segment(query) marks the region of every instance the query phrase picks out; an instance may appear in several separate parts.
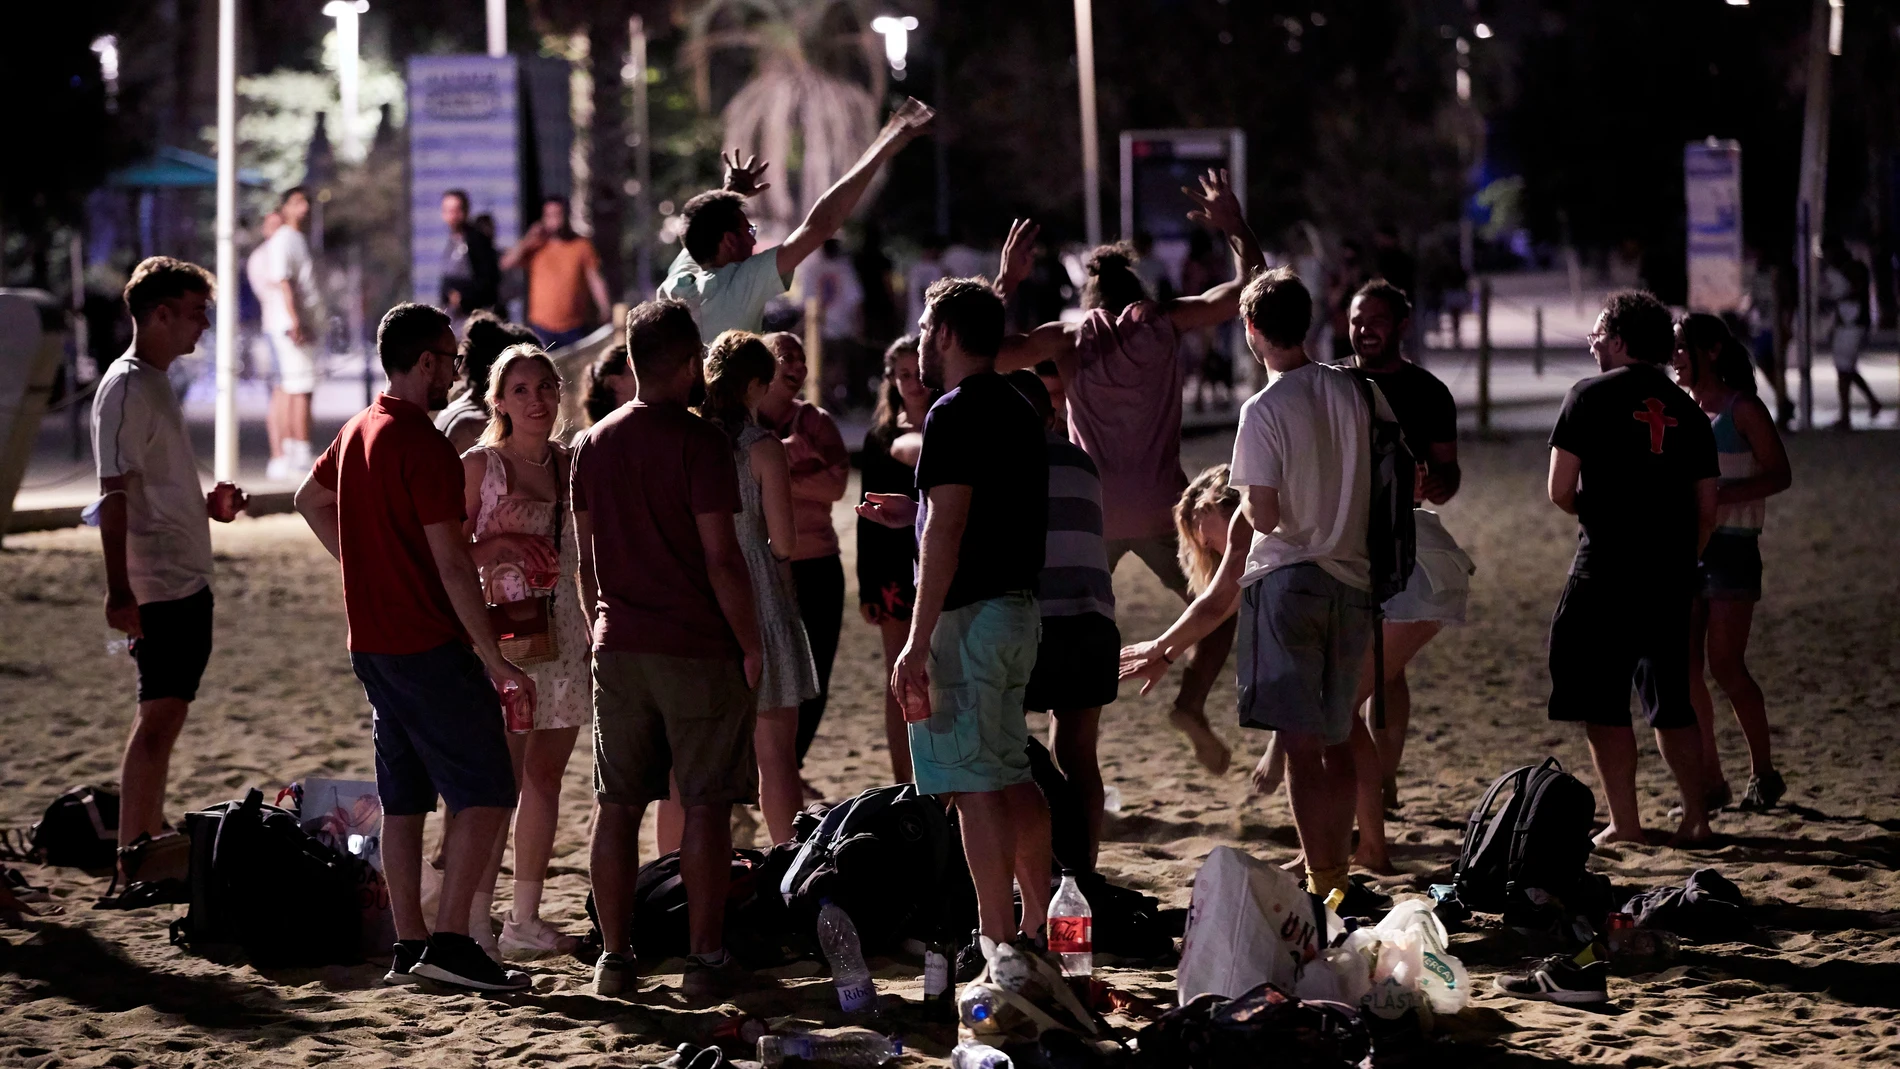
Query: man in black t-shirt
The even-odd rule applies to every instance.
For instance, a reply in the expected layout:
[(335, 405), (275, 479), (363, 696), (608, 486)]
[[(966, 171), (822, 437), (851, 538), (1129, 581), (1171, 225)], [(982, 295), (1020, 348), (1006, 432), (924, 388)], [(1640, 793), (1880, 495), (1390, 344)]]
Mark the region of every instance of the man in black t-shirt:
[(1649, 293), (1626, 291), (1611, 295), (1588, 340), (1603, 374), (1580, 382), (1569, 391), (1550, 439), (1549, 499), (1580, 519), (1579, 546), (1550, 630), (1551, 720), (1585, 722), (1595, 764), (1608, 801), (1612, 820), (1596, 841), (1645, 842), (1634, 784), (1636, 748), (1628, 714), (1631, 681), (1681, 792), (1684, 812), (1674, 842), (1691, 843), (1710, 835), (1700, 777), (1700, 738), (1689, 694), (1689, 635), (1700, 551), (1714, 528), (1718, 463), (1710, 421), (1664, 371), (1675, 349), (1670, 313)]
[[(921, 368), (926, 385), (948, 391), (930, 408), (915, 476), (922, 501), (916, 509), (920, 564), (909, 639), (894, 666), (891, 686), (908, 723), (914, 778), (921, 794), (955, 795), (983, 933), (1000, 942), (1021, 933), (1038, 938), (1047, 916), (1050, 863), (1049, 810), (1028, 766), (1024, 692), (1036, 662), (1040, 625), (1036, 591), (1044, 556), (1048, 503), (1048, 475), (1042, 423), (1028, 401), (993, 369), (1005, 326), (1003, 302), (982, 279), (943, 279), (929, 286), (920, 332)], [(859, 514), (886, 524), (903, 523), (914, 504), (906, 496), (869, 494)], [(1023, 892), (1020, 928), (1014, 912), (1012, 876)]]

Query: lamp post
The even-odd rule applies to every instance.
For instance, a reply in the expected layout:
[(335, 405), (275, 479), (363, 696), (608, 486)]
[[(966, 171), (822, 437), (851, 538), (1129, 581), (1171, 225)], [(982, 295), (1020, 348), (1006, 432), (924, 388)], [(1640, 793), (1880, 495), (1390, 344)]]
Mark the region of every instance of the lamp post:
[(220, 0), (218, 33), (216, 222), (215, 227), (217, 288), (215, 348), (216, 390), (214, 433), (214, 476), (218, 481), (236, 480), (238, 464), (238, 424), (235, 395), (238, 353), (236, 343), (239, 281), (235, 249), (237, 156), (235, 142), (236, 98), (235, 89), (237, 0)]
[(872, 29), (884, 37), (886, 56), (895, 80), (904, 80), (906, 71), (909, 32), (918, 28), (918, 20), (911, 16), (879, 16), (872, 21)]
[(1077, 35), (1077, 60), (1079, 84), (1085, 203), (1085, 229), (1087, 242), (1091, 248), (1100, 245), (1102, 238), (1099, 146), (1092, 23), (1092, 0), (1073, 0)]
[(487, 55), (494, 58), (500, 58), (507, 55), (507, 31), (506, 0), (486, 0), (486, 27)]
[(359, 16), (368, 10), (368, 0), (328, 0), (321, 13), (336, 19), (340, 110), (339, 134), (340, 146), (346, 159), (356, 163), (361, 159), (360, 143), (357, 132), (359, 72)]

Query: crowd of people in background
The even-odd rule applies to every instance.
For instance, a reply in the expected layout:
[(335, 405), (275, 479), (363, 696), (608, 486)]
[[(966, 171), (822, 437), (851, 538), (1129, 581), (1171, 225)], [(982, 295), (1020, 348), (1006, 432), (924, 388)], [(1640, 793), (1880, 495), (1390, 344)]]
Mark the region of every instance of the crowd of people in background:
[[(593, 979), (604, 997), (638, 990), (631, 932), (640, 825), (654, 802), (660, 851), (678, 850), (689, 915), (688, 994), (723, 995), (746, 981), (723, 942), (734, 805), (759, 805), (771, 841), (786, 842), (809, 791), (799, 769), (823, 722), (847, 593), (834, 507), (848, 492), (852, 455), (831, 412), (805, 400), (809, 367), (798, 335), (764, 330), (767, 306), (809, 256), (842, 279), (831, 242), (879, 170), (932, 119), (912, 100), (782, 244), (761, 249), (745, 203), (765, 187), (766, 163), (730, 158), (724, 186), (686, 203), (685, 248), (654, 296), (626, 313), (621, 343), (569, 383), (547, 349), (572, 343), (609, 309), (596, 254), (552, 198), (525, 239), (499, 258), (457, 190), (442, 198), (450, 245), (440, 307), (405, 302), (383, 315), (375, 346), (389, 386), (313, 458), (307, 440), (312, 307), (303, 192), (285, 194), (276, 230), (248, 265), (286, 398), (272, 462), (298, 468), (297, 510), (341, 569), (350, 661), (368, 699), (396, 942), (387, 979), (519, 991), (530, 978), (502, 962), (572, 950), (577, 941), (539, 913), (566, 768), (583, 727), (591, 730), (595, 803), (589, 871), (602, 941)], [(1037, 226), (1016, 221), (988, 278), (935, 245), (915, 269), (914, 329), (884, 350), (856, 508), (858, 615), (880, 631), (889, 675), (882, 713), (892, 778), (955, 805), (984, 938), (1043, 946), (1051, 864), (1050, 811), (1030, 772), (1028, 710), (1051, 713), (1050, 751), (1086, 803), (1092, 861), (1101, 833), (1100, 723), (1123, 678), (1154, 686), (1181, 660), (1185, 677), (1167, 718), (1216, 776), (1232, 761), (1205, 708), (1217, 673), (1238, 644), (1238, 723), (1268, 733), (1251, 777), (1258, 792), (1288, 791), (1309, 891), (1368, 896), (1350, 868), (1394, 872), (1385, 837), (1411, 717), (1407, 665), (1444, 627), (1464, 624), (1474, 564), (1433, 510), (1461, 491), (1456, 406), (1443, 382), (1409, 358), (1416, 268), (1384, 231), (1370, 254), (1380, 274), (1320, 297), (1289, 267), (1270, 268), (1224, 172), (1186, 189), (1205, 260), (1224, 242), (1232, 265), (1199, 264), (1200, 290), (1159, 293), (1134, 245), (1104, 245), (1086, 257), (1081, 317), (1011, 324), (1007, 303), (1038, 271)], [(1611, 815), (1600, 841), (1642, 840), (1628, 699), (1632, 685), (1683, 797), (1676, 842), (1705, 840), (1721, 806), (1772, 807), (1786, 790), (1745, 649), (1761, 585), (1764, 500), (1790, 485), (1789, 463), (1742, 340), (1711, 315), (1675, 320), (1652, 295), (1627, 290), (1609, 298), (1588, 343), (1602, 373), (1571, 389), (1550, 439), (1549, 500), (1580, 519), (1579, 546), (1550, 628), (1551, 720), (1583, 723)], [(124, 291), (135, 340), (106, 373), (94, 402), (109, 624), (136, 639), (138, 708), (123, 764), (122, 842), (161, 829), (168, 758), (212, 650), (210, 519), (229, 522), (245, 504), (234, 485), (203, 493), (166, 366), (198, 343), (213, 282), (201, 268), (160, 257), (142, 262)], [(1243, 404), (1231, 462), (1188, 478), (1180, 461), (1189, 351), (1235, 326), (1268, 383)], [(1396, 422), (1416, 457), (1417, 561), (1402, 591), (1375, 605), (1366, 532), (1373, 421)], [(1185, 607), (1159, 637), (1124, 644), (1113, 575), (1131, 552)], [(1738, 804), (1716, 758), (1707, 669), (1732, 706), (1748, 744), (1751, 772)], [(498, 274), (522, 264), (532, 279), (525, 326), (500, 315)], [(511, 834), (514, 903), (496, 936), (492, 901)], [(1313, 352), (1315, 318), (1337, 314), (1343, 353)], [(445, 802), (441, 848), (425, 857), (422, 822)], [(568, 392), (584, 392), (585, 428), (562, 426)], [(1385, 648), (1382, 679), (1366, 654), (1376, 626)]]

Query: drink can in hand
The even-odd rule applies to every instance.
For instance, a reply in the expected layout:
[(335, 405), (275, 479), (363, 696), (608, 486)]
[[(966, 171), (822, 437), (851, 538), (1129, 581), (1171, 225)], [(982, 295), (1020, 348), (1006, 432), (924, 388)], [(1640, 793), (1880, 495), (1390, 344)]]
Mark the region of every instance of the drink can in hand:
[(519, 686), (511, 682), (503, 685), (501, 696), (507, 732), (520, 734), (533, 730), (533, 712), (526, 694)]

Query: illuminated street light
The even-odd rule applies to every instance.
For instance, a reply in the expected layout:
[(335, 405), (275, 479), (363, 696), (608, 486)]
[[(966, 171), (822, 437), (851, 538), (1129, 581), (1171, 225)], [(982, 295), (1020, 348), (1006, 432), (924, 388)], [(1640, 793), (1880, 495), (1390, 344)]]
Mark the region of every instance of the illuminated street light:
[(872, 29), (884, 37), (886, 55), (895, 79), (902, 80), (905, 75), (909, 32), (918, 28), (918, 20), (911, 16), (879, 16), (872, 21)]
[(117, 113), (118, 109), (120, 66), (120, 52), (116, 35), (108, 34), (97, 37), (91, 42), (90, 48), (98, 57), (102, 82), (106, 93), (106, 106), (108, 113)]
[(1479, 39), (1489, 39), (1493, 37), (1493, 31), (1488, 24), (1480, 22), (1474, 28), (1474, 35)]
[(339, 125), (340, 141), (344, 157), (354, 162), (362, 157), (357, 132), (359, 73), (359, 16), (370, 8), (367, 0), (328, 0), (321, 13), (336, 19), (340, 109), (341, 113)]
[(1828, 50), (1830, 55), (1837, 56), (1842, 55), (1842, 42), (1844, 26), (1844, 0), (1829, 0)]

